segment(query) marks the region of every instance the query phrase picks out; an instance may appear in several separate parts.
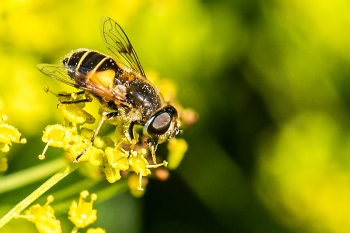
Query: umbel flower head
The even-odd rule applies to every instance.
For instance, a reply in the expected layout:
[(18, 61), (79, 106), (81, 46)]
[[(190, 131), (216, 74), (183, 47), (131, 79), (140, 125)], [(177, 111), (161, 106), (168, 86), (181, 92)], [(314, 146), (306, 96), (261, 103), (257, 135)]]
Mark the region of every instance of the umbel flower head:
[[(137, 144), (137, 140), (139, 139), (139, 135), (135, 132), (135, 139), (131, 142), (126, 138), (127, 130), (126, 123), (117, 117), (111, 118), (108, 122), (116, 126), (115, 135), (116, 138), (113, 140), (109, 137), (102, 137), (94, 135), (94, 131), (83, 126), (83, 124), (89, 124), (95, 121), (93, 117), (83, 109), (86, 103), (76, 103), (77, 100), (82, 100), (84, 94), (73, 95), (68, 99), (69, 95), (64, 94), (64, 104), (59, 104), (58, 107), (65, 119), (65, 125), (57, 124), (47, 126), (43, 133), (42, 140), (47, 143), (43, 153), (38, 157), (44, 160), (46, 151), (49, 146), (61, 148), (65, 151), (66, 157), (70, 162), (79, 158), (79, 162), (86, 162), (94, 167), (100, 167), (104, 173), (107, 180), (111, 183), (120, 180), (123, 175), (127, 175), (131, 172), (135, 172), (139, 177), (137, 190), (143, 191), (142, 183), (143, 177), (147, 177), (151, 174), (151, 170), (163, 166), (168, 166), (166, 161), (156, 164), (149, 164), (147, 157), (146, 143)], [(102, 115), (104, 116), (105, 107), (101, 106)], [(101, 128), (102, 120), (97, 128)], [(184, 154), (184, 150), (180, 153)], [(92, 144), (92, 137), (94, 140)]]

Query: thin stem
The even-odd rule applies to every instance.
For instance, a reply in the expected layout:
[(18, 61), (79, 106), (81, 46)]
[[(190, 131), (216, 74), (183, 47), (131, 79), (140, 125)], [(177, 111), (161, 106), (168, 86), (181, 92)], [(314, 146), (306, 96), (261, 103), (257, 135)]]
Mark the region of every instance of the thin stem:
[(60, 158), (47, 162), (43, 163), (42, 165), (38, 165), (34, 167), (9, 175), (1, 177), (0, 180), (1, 186), (0, 193), (4, 193), (35, 182), (51, 175), (59, 169), (60, 169), (67, 164)]
[(13, 208), (1, 219), (0, 220), (0, 229), (15, 216), (21, 212), (31, 204), (39, 197), (61, 180), (64, 178), (80, 166), (81, 163), (70, 163), (68, 166), (62, 169), (54, 175), (49, 179), (33, 192), (20, 202)]
[[(65, 190), (64, 191), (60, 191), (53, 193), (52, 194), (57, 202), (51, 204), (51, 205), (55, 210), (56, 211), (60, 211), (67, 210), (67, 208), (71, 205), (72, 201), (70, 200), (68, 201), (63, 199), (68, 199), (65, 197), (72, 196), (69, 194), (74, 193), (74, 196), (75, 195), (83, 190), (93, 190), (92, 186), (97, 183), (91, 182), (91, 179), (86, 179), (86, 180), (75, 184), (71, 186), (67, 186)], [(128, 190), (128, 184), (127, 179), (122, 179), (112, 185), (108, 185), (93, 191), (92, 192), (96, 194), (97, 194), (98, 198), (96, 202), (97, 203), (99, 203), (111, 198), (111, 197), (116, 196)], [(79, 189), (77, 190), (74, 188), (78, 187)], [(66, 190), (70, 190), (68, 192), (68, 194)]]
[(75, 226), (74, 227), (71, 232), (72, 233), (77, 233), (79, 229), (79, 227)]

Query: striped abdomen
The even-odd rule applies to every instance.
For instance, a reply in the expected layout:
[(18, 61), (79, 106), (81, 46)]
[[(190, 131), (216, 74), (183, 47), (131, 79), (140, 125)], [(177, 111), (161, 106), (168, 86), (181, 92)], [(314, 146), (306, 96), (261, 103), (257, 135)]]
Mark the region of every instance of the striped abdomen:
[[(69, 74), (72, 79), (76, 80), (80, 84), (84, 84), (79, 82), (85, 82), (85, 80), (77, 80), (76, 74), (86, 75), (89, 73), (91, 74), (107, 70), (113, 70), (116, 76), (120, 76), (123, 71), (116, 63), (112, 58), (96, 51), (85, 49), (79, 49), (68, 55), (65, 58), (62, 62), (68, 69)], [(121, 84), (118, 79), (114, 79), (114, 85)]]

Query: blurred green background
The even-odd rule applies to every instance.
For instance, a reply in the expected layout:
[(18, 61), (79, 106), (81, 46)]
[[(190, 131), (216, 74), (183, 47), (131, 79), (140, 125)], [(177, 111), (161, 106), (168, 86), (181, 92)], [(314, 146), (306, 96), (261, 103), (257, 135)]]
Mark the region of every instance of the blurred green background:
[[(72, 49), (84, 47), (107, 53), (99, 34), (100, 17), (104, 15), (111, 17), (121, 25), (131, 41), (145, 70), (158, 72), (160, 76), (174, 81), (178, 88), (178, 97), (183, 106), (195, 109), (199, 115), (199, 122), (180, 135), (188, 141), (189, 149), (180, 167), (164, 182), (151, 179), (144, 197), (137, 199), (126, 193), (97, 204), (98, 220), (95, 225), (105, 228), (109, 232), (350, 232), (350, 226), (350, 56), (350, 2), (345, 0), (331, 1), (306, 0), (302, 1), (182, 0), (49, 1), (5, 0), (0, 3), (0, 103), (11, 124), (18, 128), (28, 141), (27, 145), (13, 145), (9, 157), (9, 170), (4, 175), (42, 163), (36, 158), (45, 145), (41, 142), (42, 130), (49, 124), (59, 123), (63, 120), (56, 108), (57, 98), (44, 92), (43, 87), (47, 85), (54, 91), (70, 91), (68, 87), (41, 74), (34, 66), (39, 63), (58, 63)], [(42, 182), (0, 195), (0, 210), (1, 216)], [(7, 226), (9, 231), (22, 228), (23, 232), (36, 232), (33, 224), (23, 220), (14, 220)], [(72, 184), (79, 181), (80, 177), (72, 174), (63, 181)], [(59, 157), (61, 152), (53, 150), (50, 157)], [(66, 218), (64, 213), (59, 216), (60, 220)], [(160, 146), (159, 153), (166, 150)]]

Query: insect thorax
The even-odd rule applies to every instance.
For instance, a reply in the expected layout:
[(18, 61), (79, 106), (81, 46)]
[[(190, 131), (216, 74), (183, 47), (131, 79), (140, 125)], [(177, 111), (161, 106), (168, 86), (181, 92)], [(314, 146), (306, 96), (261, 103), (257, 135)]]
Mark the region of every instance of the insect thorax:
[(131, 82), (130, 83), (126, 90), (126, 94), (127, 100), (133, 107), (140, 110), (145, 120), (146, 120), (152, 116), (156, 111), (162, 107), (162, 100), (160, 99), (160, 95), (153, 85), (148, 82), (147, 80), (141, 79), (136, 78)]

